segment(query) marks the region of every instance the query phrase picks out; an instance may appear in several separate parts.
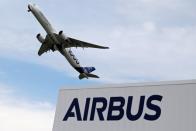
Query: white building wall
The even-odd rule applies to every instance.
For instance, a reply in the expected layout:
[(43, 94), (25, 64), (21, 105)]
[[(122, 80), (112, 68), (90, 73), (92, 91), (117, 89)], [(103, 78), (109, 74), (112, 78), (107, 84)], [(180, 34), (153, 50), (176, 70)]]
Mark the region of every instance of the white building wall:
[[(196, 80), (189, 81), (185, 81), (163, 82), (152, 83), (132, 84), (112, 85), (94, 88), (95, 87), (84, 89), (60, 89), (59, 95), (54, 122), (53, 131), (195, 131), (196, 129)], [(63, 120), (74, 98), (78, 98), (80, 108), (81, 116), (83, 116), (84, 109), (86, 98), (91, 98), (91, 103), (94, 97), (103, 97), (107, 99), (107, 107), (103, 113), (105, 121), (100, 121), (96, 111), (95, 114), (95, 119), (92, 121), (90, 121), (90, 115), (92, 107), (92, 102), (89, 108), (88, 119), (85, 121), (78, 121), (76, 117), (69, 117), (65, 122)], [(125, 112), (121, 120), (112, 121), (108, 121), (107, 118), (110, 97), (123, 97), (125, 100), (125, 104), (122, 109), (126, 112), (128, 96), (133, 96), (133, 104), (132, 109), (133, 113), (137, 112), (139, 105), (139, 101), (141, 96), (145, 96), (145, 100), (144, 109), (142, 115), (138, 120), (134, 121), (130, 121), (127, 117)], [(145, 120), (144, 118), (145, 112), (152, 115), (156, 113), (156, 112), (148, 108), (146, 104), (148, 98), (153, 95), (158, 95), (162, 96), (162, 101), (153, 101), (152, 104), (157, 105), (161, 110), (161, 114), (159, 118), (153, 121)], [(99, 102), (96, 107), (102, 107), (103, 105)], [(75, 108), (71, 111), (76, 114)], [(116, 106), (117, 106), (121, 103), (115, 102)], [(118, 115), (119, 111), (112, 113)]]

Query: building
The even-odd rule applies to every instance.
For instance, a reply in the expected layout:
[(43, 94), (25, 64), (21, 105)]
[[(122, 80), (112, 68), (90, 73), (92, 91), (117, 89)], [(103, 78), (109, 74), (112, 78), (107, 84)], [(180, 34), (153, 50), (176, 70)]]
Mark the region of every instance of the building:
[(196, 120), (195, 122), (196, 114), (196, 80), (190, 80), (188, 81), (178, 81), (162, 82), (148, 83), (128, 84), (106, 85), (99, 87), (94, 86), (80, 89), (60, 89), (59, 94), (54, 122), (53, 131), (186, 131), (196, 131)]

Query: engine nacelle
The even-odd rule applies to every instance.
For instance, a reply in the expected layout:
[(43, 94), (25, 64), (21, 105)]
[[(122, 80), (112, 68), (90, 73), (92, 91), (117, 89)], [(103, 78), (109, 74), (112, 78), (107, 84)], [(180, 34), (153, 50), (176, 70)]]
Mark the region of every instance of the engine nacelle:
[(36, 34), (38, 35), (36, 36), (39, 42), (42, 43), (45, 41), (44, 37), (39, 33), (40, 34)]
[(62, 30), (61, 32), (60, 30), (59, 35), (62, 40), (67, 40), (68, 39), (64, 34)]

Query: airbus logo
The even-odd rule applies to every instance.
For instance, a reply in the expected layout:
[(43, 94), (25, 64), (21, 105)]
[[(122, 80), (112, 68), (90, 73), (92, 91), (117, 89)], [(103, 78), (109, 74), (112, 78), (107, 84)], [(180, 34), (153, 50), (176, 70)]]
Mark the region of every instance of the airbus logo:
[[(98, 117), (97, 119), (101, 121), (118, 121), (122, 119), (126, 119), (130, 121), (135, 121), (139, 119), (142, 119), (150, 121), (154, 121), (160, 118), (161, 114), (161, 109), (160, 105), (163, 97), (160, 95), (152, 95), (147, 97), (143, 95), (139, 97), (139, 102), (138, 107), (137, 109), (134, 104), (133, 108), (133, 103), (134, 97), (132, 96), (125, 97), (121, 96), (110, 97), (108, 101), (106, 97), (100, 97), (86, 98), (85, 103), (85, 105), (81, 106), (79, 102), (78, 98), (74, 98), (64, 116), (63, 121), (67, 121), (71, 118), (73, 118), (77, 120), (78, 121), (95, 121), (95, 116), (99, 116)], [(148, 110), (146, 112), (144, 112), (144, 108)], [(85, 107), (81, 109), (81, 107)], [(143, 118), (140, 117), (144, 116), (143, 117)]]

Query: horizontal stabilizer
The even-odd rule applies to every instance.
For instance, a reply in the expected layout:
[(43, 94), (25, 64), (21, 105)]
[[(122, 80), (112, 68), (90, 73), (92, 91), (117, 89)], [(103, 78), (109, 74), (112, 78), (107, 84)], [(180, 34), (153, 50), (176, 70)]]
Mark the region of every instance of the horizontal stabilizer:
[(89, 77), (94, 78), (99, 78), (99, 76), (92, 74), (81, 73), (79, 76), (79, 79), (87, 78), (88, 80)]
[(100, 77), (94, 74), (85, 74), (89, 77), (94, 78), (98, 78)]

